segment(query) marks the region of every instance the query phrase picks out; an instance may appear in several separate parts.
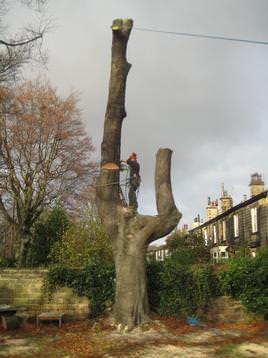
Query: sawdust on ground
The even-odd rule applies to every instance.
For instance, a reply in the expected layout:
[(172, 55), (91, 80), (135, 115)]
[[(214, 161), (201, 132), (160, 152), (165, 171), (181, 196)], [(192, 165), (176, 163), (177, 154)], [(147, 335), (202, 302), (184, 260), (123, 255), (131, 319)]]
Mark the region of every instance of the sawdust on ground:
[(37, 329), (33, 326), (15, 332), (5, 331), (0, 331), (0, 357), (17, 358), (45, 358), (49, 357), (70, 358), (111, 358), (115, 357), (146, 358), (170, 358), (176, 357), (199, 358), (210, 358), (214, 357), (221, 358), (268, 358), (268, 323), (253, 322), (249, 324), (212, 325), (203, 323), (195, 327), (190, 327), (182, 320), (171, 318), (159, 318), (130, 332), (121, 332), (106, 319), (100, 320), (94, 324), (88, 322), (73, 324), (66, 324), (60, 329), (56, 326), (47, 326)]

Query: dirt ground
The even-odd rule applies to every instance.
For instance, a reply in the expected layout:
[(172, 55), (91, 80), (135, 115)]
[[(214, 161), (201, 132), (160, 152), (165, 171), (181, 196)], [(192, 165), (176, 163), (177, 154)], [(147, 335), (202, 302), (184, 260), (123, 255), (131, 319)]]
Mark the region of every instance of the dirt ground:
[(64, 323), (61, 329), (55, 324), (42, 324), (40, 328), (36, 328), (34, 324), (28, 324), (22, 329), (11, 331), (0, 330), (0, 357), (19, 358), (89, 358), (93, 357), (98, 358), (122, 357), (163, 358), (179, 357), (196, 358), (210, 357), (227, 358), (268, 358), (268, 323), (258, 322), (252, 322), (248, 324), (229, 323), (221, 324), (202, 322), (197, 326), (191, 327), (182, 319), (153, 317), (153, 321), (128, 333), (119, 331), (108, 319), (100, 319), (96, 322), (88, 321), (77, 323)]

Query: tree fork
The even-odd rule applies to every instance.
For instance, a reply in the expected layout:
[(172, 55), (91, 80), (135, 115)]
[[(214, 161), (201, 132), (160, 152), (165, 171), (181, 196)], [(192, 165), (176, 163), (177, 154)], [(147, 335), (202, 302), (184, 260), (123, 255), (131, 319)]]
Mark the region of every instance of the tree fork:
[(118, 19), (113, 21), (112, 30), (113, 34), (111, 72), (108, 101), (106, 110), (101, 155), (101, 170), (97, 182), (97, 204), (98, 212), (106, 230), (112, 241), (116, 272), (116, 290), (114, 310), (115, 319), (126, 330), (131, 330), (136, 326), (148, 320), (149, 308), (147, 292), (145, 265), (145, 257), (148, 244), (166, 235), (175, 228), (181, 217), (180, 213), (176, 207), (173, 198), (170, 178), (171, 156), (173, 152), (169, 149), (159, 149), (156, 159), (155, 180), (155, 186), (158, 215), (154, 216), (140, 215), (130, 207), (124, 207), (120, 201), (119, 190), (119, 170), (104, 170), (103, 165), (110, 162), (115, 163), (119, 166), (120, 162), (122, 122), (126, 115), (125, 104), (126, 81), (130, 66), (126, 59), (127, 44), (133, 24), (131, 19), (122, 20)]

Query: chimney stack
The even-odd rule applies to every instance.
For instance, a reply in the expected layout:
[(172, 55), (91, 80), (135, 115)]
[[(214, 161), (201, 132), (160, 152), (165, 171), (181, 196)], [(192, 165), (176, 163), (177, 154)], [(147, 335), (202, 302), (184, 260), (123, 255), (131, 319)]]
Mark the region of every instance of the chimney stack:
[(220, 199), (221, 207), (221, 212), (224, 212), (228, 210), (233, 207), (233, 202), (232, 197), (228, 194), (227, 190), (224, 189), (224, 185), (222, 183), (222, 195)]
[(257, 195), (264, 191), (264, 182), (262, 178), (262, 175), (256, 172), (256, 173), (251, 174), (251, 180), (249, 184), (251, 196), (252, 197)]

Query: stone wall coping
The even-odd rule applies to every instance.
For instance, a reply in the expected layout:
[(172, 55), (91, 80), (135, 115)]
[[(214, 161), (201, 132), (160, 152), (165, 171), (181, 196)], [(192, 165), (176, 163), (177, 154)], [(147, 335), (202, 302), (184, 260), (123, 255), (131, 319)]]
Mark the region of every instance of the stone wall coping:
[(3, 273), (3, 274), (14, 273), (19, 273), (17, 274), (26, 273), (43, 273), (47, 273), (48, 271), (48, 269), (44, 268), (10, 268), (1, 268), (0, 270), (0, 274)]

